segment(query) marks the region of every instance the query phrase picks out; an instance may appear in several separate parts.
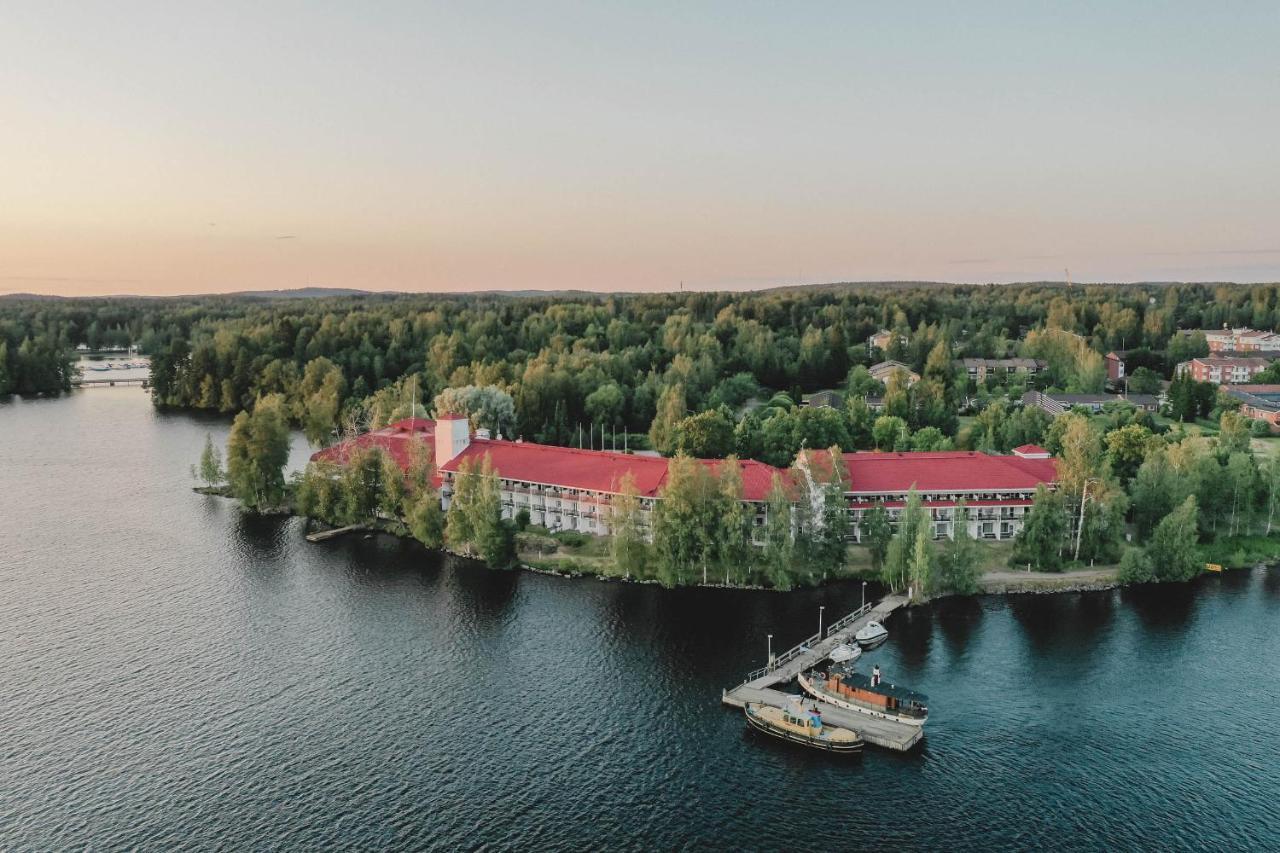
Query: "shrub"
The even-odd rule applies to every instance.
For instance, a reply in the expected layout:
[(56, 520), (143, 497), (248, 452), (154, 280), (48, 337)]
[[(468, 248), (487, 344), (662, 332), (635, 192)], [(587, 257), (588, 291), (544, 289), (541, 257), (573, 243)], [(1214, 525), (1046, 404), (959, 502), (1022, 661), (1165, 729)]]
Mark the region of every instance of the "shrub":
[(589, 540), (587, 535), (576, 531), (561, 531), (553, 534), (553, 538), (563, 545), (573, 548), (577, 548), (586, 545)]

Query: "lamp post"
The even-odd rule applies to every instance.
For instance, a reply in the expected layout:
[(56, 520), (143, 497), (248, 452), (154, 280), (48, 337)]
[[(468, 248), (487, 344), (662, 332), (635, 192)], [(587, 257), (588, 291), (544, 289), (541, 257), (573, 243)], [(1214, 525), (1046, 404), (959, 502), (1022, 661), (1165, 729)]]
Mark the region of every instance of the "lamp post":
[(767, 635), (768, 646), (767, 663), (767, 667), (771, 667), (773, 663), (773, 657), (771, 648), (772, 634)]
[(863, 580), (862, 585), (862, 601), (860, 609), (865, 608), (865, 602), (867, 582)]
[(822, 639), (823, 625), (823, 612), (826, 606), (820, 606), (819, 609), (818, 636), (820, 641)]

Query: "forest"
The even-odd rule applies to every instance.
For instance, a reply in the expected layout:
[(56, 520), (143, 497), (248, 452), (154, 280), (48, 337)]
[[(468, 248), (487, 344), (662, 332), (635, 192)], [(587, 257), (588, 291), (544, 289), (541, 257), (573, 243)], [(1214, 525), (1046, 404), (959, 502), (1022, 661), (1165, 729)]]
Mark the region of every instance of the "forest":
[[(670, 456), (755, 458), (785, 468), (802, 449), (980, 449), (1000, 453), (1027, 442), (1045, 444), (1070, 472), (1058, 491), (1041, 495), (1012, 561), (1053, 570), (1070, 563), (1123, 560), (1131, 578), (1157, 577), (1174, 564), (1155, 548), (1165, 519), (1194, 516), (1197, 544), (1270, 531), (1274, 505), (1272, 464), (1252, 451), (1249, 440), (1261, 425), (1247, 422), (1215, 387), (1173, 376), (1173, 365), (1208, 351), (1203, 335), (1180, 332), (1228, 325), (1272, 329), (1280, 325), (1280, 286), (1196, 285), (832, 285), (742, 293), (499, 295), (375, 295), (306, 299), (207, 297), (184, 299), (0, 300), (0, 391), (31, 393), (66, 388), (72, 347), (134, 343), (151, 356), (155, 406), (250, 415), (264, 402), (281, 424), (298, 426), (318, 446), (415, 411), (424, 415), (442, 398), (502, 435), (556, 444), (657, 450)], [(1167, 418), (1113, 406), (1099, 416), (1051, 416), (1019, 402), (1026, 389), (1098, 394), (1106, 382), (1104, 354), (1124, 351), (1134, 393), (1157, 393), (1169, 379)], [(993, 378), (976, 387), (956, 362), (964, 357), (1011, 357), (1037, 358), (1048, 366), (1040, 375)], [(920, 376), (913, 384), (901, 370), (879, 382), (867, 368), (890, 358)], [(841, 391), (841, 406), (803, 405), (817, 391)], [(884, 350), (870, 345), (867, 338), (881, 329), (891, 332)], [(878, 567), (889, 561), (888, 545), (875, 550)], [(1134, 533), (1143, 548), (1124, 547)]]

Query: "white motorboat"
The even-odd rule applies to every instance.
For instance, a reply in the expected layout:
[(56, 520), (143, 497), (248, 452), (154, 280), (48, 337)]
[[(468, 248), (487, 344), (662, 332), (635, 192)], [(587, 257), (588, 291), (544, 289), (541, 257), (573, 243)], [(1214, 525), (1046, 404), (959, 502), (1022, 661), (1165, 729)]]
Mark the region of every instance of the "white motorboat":
[(830, 660), (835, 663), (850, 663), (857, 660), (861, 656), (862, 652), (861, 648), (856, 645), (840, 644), (833, 649), (829, 656)]
[(872, 621), (855, 633), (855, 639), (860, 646), (866, 647), (874, 645), (881, 642), (886, 639), (888, 635), (888, 631), (882, 624), (877, 621)]

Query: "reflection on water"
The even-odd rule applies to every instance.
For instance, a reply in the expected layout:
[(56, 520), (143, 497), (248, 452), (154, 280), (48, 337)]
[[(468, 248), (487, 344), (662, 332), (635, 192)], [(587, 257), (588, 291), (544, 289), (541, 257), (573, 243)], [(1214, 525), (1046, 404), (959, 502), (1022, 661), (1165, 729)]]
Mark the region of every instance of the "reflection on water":
[[(770, 633), (776, 653), (807, 637), (860, 604), (859, 583), (793, 592), (686, 590), (492, 571), (383, 535), (308, 544), (296, 519), (248, 517), (223, 500), (192, 494), (188, 472), (208, 432), (225, 441), (227, 420), (154, 413), (138, 389), (106, 389), (57, 400), (0, 403), (0, 751), (0, 849), (128, 848), (415, 849), (746, 849), (795, 847), (821, 829), (819, 844), (838, 849), (1274, 849), (1280, 846), (1280, 666), (1280, 572), (1236, 573), (1184, 585), (1102, 593), (950, 599), (892, 616), (888, 644), (867, 653), (862, 664), (930, 695), (931, 717), (923, 747), (906, 757), (873, 749), (853, 762), (751, 736), (739, 713), (720, 706), (720, 691), (764, 663)], [(1232, 703), (1210, 702), (1217, 682), (1234, 686)], [(290, 464), (303, 464), (308, 449), (296, 438)]]

